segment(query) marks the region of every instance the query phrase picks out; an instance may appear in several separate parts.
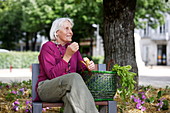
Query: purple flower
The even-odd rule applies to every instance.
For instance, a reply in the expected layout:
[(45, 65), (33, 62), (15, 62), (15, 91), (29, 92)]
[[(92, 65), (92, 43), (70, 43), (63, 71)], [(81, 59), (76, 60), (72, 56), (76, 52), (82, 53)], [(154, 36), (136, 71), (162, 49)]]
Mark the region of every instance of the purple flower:
[(163, 104), (163, 100), (165, 100), (165, 98), (161, 98), (160, 100), (159, 98), (159, 103), (157, 103), (158, 109), (159, 112), (162, 107), (164, 103)]
[(146, 98), (146, 96), (144, 95), (142, 95), (142, 99), (145, 100)]
[(13, 108), (11, 108), (15, 111), (18, 111), (19, 110), (19, 106), (18, 105), (20, 104), (18, 100), (16, 100), (13, 104), (12, 102)]
[(20, 91), (18, 92), (21, 92), (23, 95), (24, 91), (24, 88), (22, 88), (18, 90)]
[(27, 105), (31, 104), (33, 102), (29, 100), (26, 100), (25, 104), (26, 102), (26, 106)]
[(28, 108), (27, 110), (26, 108), (25, 112), (29, 112)]
[(139, 103), (137, 103), (136, 106), (137, 109), (141, 109), (142, 107), (143, 106)]
[(139, 92), (138, 94), (144, 95), (146, 93), (144, 92)]
[(142, 103), (141, 102), (140, 98), (134, 98), (134, 102), (138, 103)]
[(142, 106), (141, 111), (145, 111), (146, 109), (146, 107)]
[(17, 99), (14, 103), (14, 105), (19, 105), (20, 104), (18, 100)]
[(158, 108), (158, 111), (160, 111), (160, 108)]
[(134, 95), (130, 95), (132, 96), (129, 98), (134, 99), (135, 98)]
[[(145, 102), (146, 97), (144, 92), (140, 92), (138, 94), (139, 97), (135, 97), (134, 95), (131, 95), (131, 99), (133, 99), (133, 101), (136, 103), (136, 109), (139, 109), (139, 110), (144, 111), (146, 110), (146, 107), (142, 106)], [(140, 98), (139, 98), (140, 97)]]
[(18, 106), (14, 106), (13, 109), (14, 111), (18, 111), (19, 109), (19, 107)]
[(26, 102), (26, 107), (24, 108), (25, 110), (25, 112), (31, 112), (32, 111), (32, 107), (30, 106), (32, 106), (31, 102), (33, 101), (26, 100), (25, 104)]
[(138, 94), (141, 99), (145, 100), (146, 99), (145, 92), (139, 92)]
[(30, 102), (29, 100), (26, 100), (25, 104), (26, 103), (27, 106)]
[(160, 101), (162, 101), (166, 99), (167, 98), (161, 98)]
[(12, 94), (17, 94), (17, 92), (15, 91), (11, 91)]
[(144, 104), (145, 102), (146, 101), (141, 101), (141, 104)]

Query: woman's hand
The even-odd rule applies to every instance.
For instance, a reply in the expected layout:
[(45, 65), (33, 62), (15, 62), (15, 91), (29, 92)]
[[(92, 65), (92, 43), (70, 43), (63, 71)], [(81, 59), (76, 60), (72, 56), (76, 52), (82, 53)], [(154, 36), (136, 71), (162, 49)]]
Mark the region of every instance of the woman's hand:
[(74, 42), (70, 44), (67, 48), (63, 58), (66, 62), (68, 62), (74, 53), (78, 51), (79, 47), (78, 43)]
[(90, 61), (87, 67), (89, 70), (90, 71), (95, 70), (95, 65), (93, 61)]
[(71, 57), (77, 50), (78, 52), (79, 47), (78, 43), (74, 42), (72, 43), (68, 46), (66, 50), (66, 54), (70, 55)]

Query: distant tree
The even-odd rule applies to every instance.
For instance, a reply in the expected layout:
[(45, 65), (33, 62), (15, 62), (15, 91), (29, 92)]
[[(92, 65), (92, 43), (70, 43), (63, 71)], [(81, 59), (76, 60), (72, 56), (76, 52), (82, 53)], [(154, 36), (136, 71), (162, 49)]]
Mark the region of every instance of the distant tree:
[(150, 27), (155, 28), (156, 28), (161, 25), (164, 24), (165, 20), (164, 15), (164, 13), (168, 13), (170, 10), (170, 4), (163, 0), (137, 0), (136, 10), (135, 15), (135, 17), (134, 21), (135, 19), (136, 28), (142, 28), (146, 27), (146, 22)]
[(22, 32), (24, 32), (20, 29), (21, 27), (21, 22), (22, 14), (21, 7), (18, 6), (18, 3), (12, 0), (3, 0), (5, 1), (0, 1), (0, 27), (1, 25), (0, 30), (0, 41), (2, 41), (2, 44), (0, 46), (2, 48), (9, 49), (7, 50), (12, 50), (16, 48), (18, 41), (22, 38)]
[[(7, 36), (7, 31), (9, 31), (10, 39), (14, 38), (15, 34), (17, 39), (21, 39), (19, 36), (22, 37), (22, 41), (26, 42), (26, 50), (30, 50), (34, 51), (37, 38), (37, 34), (48, 37), (49, 41), (50, 40), (49, 35), (49, 31), (53, 20), (59, 17), (69, 17), (73, 19), (75, 23), (75, 25), (73, 29), (74, 31), (74, 35), (73, 40), (78, 41), (78, 43), (81, 38), (89, 37), (93, 37), (93, 31), (96, 29), (92, 28), (92, 23), (96, 23), (100, 22), (100, 18), (98, 18), (98, 14), (101, 15), (99, 12), (100, 8), (99, 5), (102, 6), (102, 2), (97, 2), (96, 4), (92, 5), (90, 5), (86, 3), (75, 4), (75, 0), (54, 0), (56, 1), (48, 0), (9, 0), (8, 2), (6, 1), (2, 1), (1, 0), (2, 4), (7, 4), (5, 6), (7, 10), (1, 10), (0, 14), (3, 15), (0, 19), (0, 25), (3, 26), (0, 38), (2, 42), (2, 47), (4, 44), (8, 44), (9, 39), (5, 40), (4, 36)], [(4, 23), (9, 21), (14, 25), (12, 28), (8, 27), (8, 24)], [(11, 44), (12, 42), (15, 47), (15, 40), (11, 40)], [(10, 49), (15, 49), (10, 47), (12, 47), (13, 46), (5, 46)], [(16, 29), (19, 31), (17, 32), (12, 32), (15, 31), (11, 29)], [(30, 49), (29, 41), (33, 42), (32, 43)], [(11, 18), (14, 20), (8, 20), (4, 18)], [(14, 35), (11, 34), (13, 33)]]

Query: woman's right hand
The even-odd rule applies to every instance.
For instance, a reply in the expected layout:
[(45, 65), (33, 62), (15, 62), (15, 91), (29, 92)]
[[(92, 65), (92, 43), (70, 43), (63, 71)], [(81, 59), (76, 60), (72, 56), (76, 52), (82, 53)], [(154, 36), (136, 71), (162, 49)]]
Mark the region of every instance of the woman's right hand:
[(66, 62), (69, 62), (70, 59), (75, 52), (78, 51), (79, 47), (78, 43), (74, 42), (70, 44), (67, 48), (63, 58)]

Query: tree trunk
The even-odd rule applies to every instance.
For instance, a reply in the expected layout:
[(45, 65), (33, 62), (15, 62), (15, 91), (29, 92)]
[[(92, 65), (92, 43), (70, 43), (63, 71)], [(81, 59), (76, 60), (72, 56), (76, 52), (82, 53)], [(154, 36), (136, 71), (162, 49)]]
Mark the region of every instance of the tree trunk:
[(32, 51), (36, 51), (35, 50), (37, 39), (37, 32), (36, 32), (32, 34)]
[(90, 56), (94, 55), (93, 54), (93, 39), (91, 35), (90, 40)]
[(30, 48), (29, 47), (29, 41), (30, 33), (28, 32), (26, 32), (25, 40), (26, 46), (26, 50), (27, 52)]
[[(114, 64), (112, 62), (110, 69), (111, 69), (113, 65), (116, 64), (118, 64), (122, 66), (129, 65), (133, 66), (131, 71), (132, 71), (138, 74), (138, 70), (136, 62), (135, 50), (134, 35), (134, 27), (135, 29), (134, 18), (135, 12), (136, 0), (103, 0), (104, 10), (104, 41), (105, 59), (105, 63), (107, 64), (112, 60), (114, 60)], [(135, 79), (137, 82), (138, 84), (138, 76), (136, 76)]]
[(50, 38), (49, 31), (50, 33), (50, 28), (45, 28), (45, 32), (49, 42), (51, 39)]

